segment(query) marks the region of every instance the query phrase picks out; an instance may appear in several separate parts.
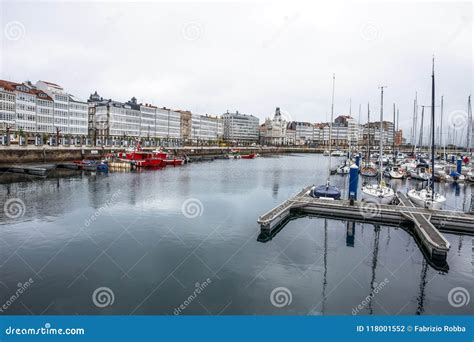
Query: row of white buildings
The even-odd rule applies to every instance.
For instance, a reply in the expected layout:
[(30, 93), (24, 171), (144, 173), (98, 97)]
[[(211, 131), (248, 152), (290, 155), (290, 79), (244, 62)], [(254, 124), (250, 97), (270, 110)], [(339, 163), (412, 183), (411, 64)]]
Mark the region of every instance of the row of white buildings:
[(241, 143), (250, 143), (257, 142), (259, 137), (259, 120), (254, 116), (237, 112), (231, 113), (227, 112), (220, 116), (194, 114), (188, 111), (174, 110), (149, 104), (138, 103), (135, 97), (126, 102), (103, 98), (96, 92), (90, 95), (87, 101), (79, 100), (60, 86), (51, 82), (39, 81), (34, 84), (28, 81), (20, 83), (0, 80), (0, 120), (1, 144), (18, 143), (51, 144), (70, 144), (125, 145), (136, 139), (144, 140), (146, 144), (159, 144), (176, 145), (188, 142), (195, 143), (216, 143), (223, 140)]
[[(330, 123), (315, 123), (291, 121), (286, 121), (283, 117), (278, 107), (272, 119), (268, 117), (260, 127), (260, 143), (264, 145), (321, 145), (328, 146), (330, 138)], [(332, 146), (338, 146), (343, 147), (365, 145), (370, 141), (371, 145), (378, 145), (382, 135), (384, 145), (392, 145), (395, 139), (398, 146), (402, 142), (396, 140), (397, 136), (401, 136), (401, 131), (395, 132), (393, 123), (388, 121), (382, 122), (382, 134), (380, 134), (380, 122), (372, 122), (364, 124), (359, 124), (354, 118), (344, 115), (340, 115), (333, 121), (331, 140)]]
[(56, 84), (43, 81), (38, 81), (35, 85), (30, 82), (19, 83), (0, 80), (0, 127), (4, 132), (1, 142), (5, 143), (10, 134), (16, 133), (17, 139), (26, 139), (30, 137), (38, 143), (46, 136), (53, 140), (52, 134), (66, 136), (82, 137), (87, 135), (88, 129), (88, 104), (65, 92), (63, 88)]
[[(329, 145), (329, 123), (287, 122), (278, 107), (272, 119), (268, 118), (261, 126), (258, 118), (252, 115), (226, 112), (220, 116), (201, 115), (182, 110), (175, 110), (146, 103), (138, 103), (135, 97), (126, 102), (103, 98), (95, 91), (87, 101), (80, 100), (55, 83), (39, 81), (34, 84), (28, 81), (20, 83), (0, 80), (0, 143), (5, 144), (12, 142), (42, 144), (71, 144), (75, 145), (90, 144), (114, 146), (127, 145), (137, 139), (143, 140), (146, 145), (179, 145), (187, 143), (200, 144), (215, 144), (222, 141), (240, 144), (250, 144), (259, 142), (264, 145)], [(369, 136), (372, 144), (378, 144), (380, 136), (380, 124), (376, 122), (361, 125), (349, 116), (340, 115), (333, 122), (332, 145), (344, 147), (365, 144)], [(384, 121), (382, 134), (385, 144), (391, 145), (394, 140), (393, 123)]]

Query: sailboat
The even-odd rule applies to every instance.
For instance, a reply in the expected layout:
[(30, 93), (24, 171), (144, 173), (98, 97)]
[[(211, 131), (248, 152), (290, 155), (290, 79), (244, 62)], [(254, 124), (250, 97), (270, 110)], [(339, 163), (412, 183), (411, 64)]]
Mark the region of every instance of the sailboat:
[(370, 108), (368, 103), (368, 124), (367, 122), (368, 131), (367, 142), (368, 140), (367, 147), (367, 151), (365, 159), (365, 166), (361, 168), (360, 173), (363, 176), (369, 177), (373, 177), (377, 176), (377, 171), (375, 167), (370, 166), (370, 149), (371, 141), (370, 136), (371, 138), (370, 129)]
[(383, 87), (382, 85), (381, 90), (381, 103), (380, 122), (379, 143), (380, 141), (379, 164), (379, 175), (380, 177), (379, 184), (364, 184), (362, 188), (362, 200), (369, 202), (374, 202), (380, 204), (388, 204), (392, 202), (395, 197), (395, 193), (393, 189), (387, 186), (383, 180)]
[(332, 102), (331, 109), (331, 115), (329, 131), (329, 153), (328, 172), (326, 184), (313, 187), (310, 191), (310, 196), (317, 198), (332, 200), (340, 199), (341, 195), (341, 191), (334, 185), (330, 185), (331, 163), (331, 156), (332, 134), (332, 127), (334, 112), (334, 103), (335, 81), (335, 74), (333, 74)]
[(435, 167), (435, 136), (434, 132), (435, 122), (435, 88), (434, 65), (434, 59), (433, 57), (432, 68), (432, 87), (431, 110), (431, 170), (432, 174), (429, 183), (429, 187), (421, 190), (413, 189), (408, 191), (407, 195), (412, 202), (417, 206), (426, 208), (434, 210), (437, 209), (441, 209), (446, 200), (444, 196), (434, 191)]

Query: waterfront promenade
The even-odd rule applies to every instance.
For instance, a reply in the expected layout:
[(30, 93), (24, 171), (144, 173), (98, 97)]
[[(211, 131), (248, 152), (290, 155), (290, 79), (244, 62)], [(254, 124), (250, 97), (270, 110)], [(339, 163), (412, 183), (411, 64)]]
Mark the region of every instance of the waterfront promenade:
[[(86, 159), (101, 159), (108, 154), (116, 152), (124, 151), (129, 147), (119, 146), (51, 146), (45, 145), (39, 146), (29, 145), (25, 146), (11, 145), (9, 146), (0, 146), (0, 164), (35, 163), (44, 163), (62, 161), (68, 161)], [(326, 150), (327, 146), (312, 147), (302, 146), (262, 146), (258, 145), (256, 146), (176, 146), (165, 147), (173, 154), (180, 156), (185, 155), (189, 157), (196, 156), (215, 156), (228, 154), (233, 150), (239, 150), (243, 152), (263, 154), (315, 153), (320, 154)], [(398, 151), (404, 153), (412, 153), (412, 146), (399, 147)], [(461, 154), (462, 150), (446, 150), (446, 154)], [(156, 146), (147, 147), (143, 146), (143, 150), (156, 150)], [(342, 146), (340, 150), (345, 150)]]

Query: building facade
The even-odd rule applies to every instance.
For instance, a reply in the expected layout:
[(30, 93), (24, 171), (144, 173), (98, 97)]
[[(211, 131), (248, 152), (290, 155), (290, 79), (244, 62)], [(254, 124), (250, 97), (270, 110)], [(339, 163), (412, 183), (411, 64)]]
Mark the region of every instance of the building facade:
[(154, 146), (161, 145), (174, 146), (179, 144), (181, 136), (181, 113), (165, 108), (159, 108), (148, 103), (144, 104), (138, 103), (135, 97), (125, 103), (108, 99), (101, 98), (95, 91), (90, 97), (88, 101), (89, 105), (89, 136), (93, 137), (92, 140), (96, 144), (112, 145), (117, 146), (123, 145), (128, 146), (137, 140), (142, 140), (145, 146)]
[[(265, 127), (263, 141), (264, 145), (273, 145), (271, 146), (285, 145), (288, 143), (287, 138), (292, 135), (287, 136), (287, 130), (288, 122), (285, 121), (281, 114), (280, 108), (278, 106), (272, 119), (268, 118), (265, 121)], [(292, 136), (290, 140), (294, 140), (294, 136)]]
[(194, 142), (205, 141), (210, 143), (217, 142), (222, 138), (221, 130), (222, 124), (222, 119), (214, 116), (204, 115), (199, 115), (191, 114), (191, 140)]
[(88, 107), (86, 103), (65, 92), (59, 85), (39, 80), (35, 85), (28, 81), (22, 83), (0, 80), (0, 127), (2, 131), (2, 138), (0, 142), (3, 144), (12, 142), (22, 144), (27, 143), (42, 144), (46, 143), (51, 144), (62, 143), (72, 144), (81, 143), (87, 134), (87, 117)]
[(259, 119), (252, 115), (243, 114), (236, 111), (235, 113), (231, 113), (227, 112), (222, 115), (223, 125), (223, 135), (224, 139), (231, 142), (242, 143), (244, 144), (257, 142), (259, 138)]

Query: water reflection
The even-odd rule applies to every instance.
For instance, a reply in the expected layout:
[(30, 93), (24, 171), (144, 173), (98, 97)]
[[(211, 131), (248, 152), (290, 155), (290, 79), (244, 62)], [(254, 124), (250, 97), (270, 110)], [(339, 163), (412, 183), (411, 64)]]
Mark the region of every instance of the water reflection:
[[(377, 262), (379, 246), (380, 230), (380, 226), (376, 225), (374, 227), (374, 240), (373, 244), (372, 263), (372, 275), (370, 285), (370, 291), (369, 293), (373, 295), (376, 286), (375, 279), (376, 281), (376, 276)], [(370, 300), (368, 306), (369, 312), (372, 316), (373, 312), (373, 300)]]
[(426, 277), (427, 279), (428, 263), (424, 260), (423, 259), (422, 266), (420, 280), (419, 290), (419, 294), (417, 298), (417, 300), (418, 306), (416, 311), (416, 315), (420, 315), (424, 313), (425, 290), (427, 283)]
[[(424, 255), (407, 229), (314, 217), (298, 216), (290, 218), (284, 228), (277, 228), (272, 236), (258, 236), (272, 242), (264, 244), (254, 240), (259, 231), (257, 217), (309, 184), (321, 184), (326, 178), (323, 156), (305, 155), (190, 164), (183, 167), (141, 172), (111, 172), (107, 175), (65, 171), (59, 176), (42, 179), (0, 177), (0, 200), (17, 197), (23, 200), (26, 208), (24, 216), (14, 220), (1, 217), (0, 247), (0, 262), (5, 290), (0, 292), (0, 302), (7, 298), (18, 283), (34, 275), (35, 284), (21, 300), (36, 314), (43, 311), (47, 314), (171, 314), (189, 295), (189, 290), (204, 277), (212, 277), (212, 284), (198, 300), (212, 313), (237, 314), (306, 314), (317, 306), (323, 314), (347, 314), (375, 289), (378, 280), (390, 278), (390, 290), (378, 292), (376, 300), (363, 313), (386, 314), (382, 307), (392, 314), (434, 313), (439, 314), (472, 314), (472, 307), (452, 308), (447, 301), (447, 293), (452, 286), (472, 287), (472, 277), (462, 268), (471, 263), (472, 254), (461, 247), (463, 240), (457, 235), (445, 234), (453, 247), (449, 255), (451, 270), (431, 279), (429, 291), (425, 290), (426, 276), (420, 280), (420, 267), (435, 271), (436, 267), (424, 260)], [(98, 286), (112, 287), (118, 303), (102, 311), (91, 304), (91, 294)], [(285, 286), (293, 292), (293, 305), (283, 308), (274, 308), (267, 298), (276, 286)], [(473, 187), (465, 185), (457, 197), (451, 184), (443, 184), (440, 189), (447, 195), (449, 206), (464, 206)], [(185, 217), (181, 211), (183, 202), (190, 198), (198, 199), (202, 204), (202, 214), (194, 218)], [(347, 187), (348, 178), (335, 175), (330, 181), (342, 188)], [(19, 303), (9, 308), (7, 314), (28, 314), (23, 306)], [(196, 302), (185, 313), (192, 314), (209, 314)], [(392, 184), (402, 191), (413, 184), (409, 179)], [(83, 223), (96, 213), (101, 213), (87, 226)]]

